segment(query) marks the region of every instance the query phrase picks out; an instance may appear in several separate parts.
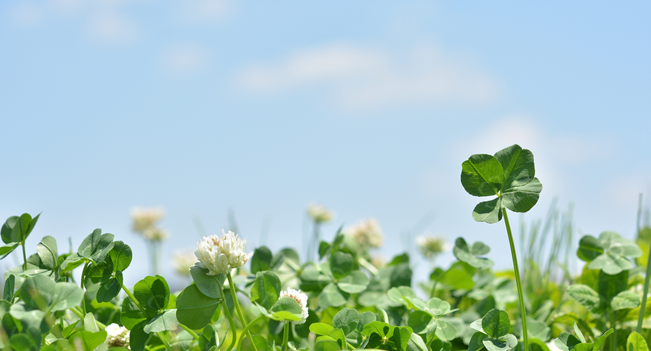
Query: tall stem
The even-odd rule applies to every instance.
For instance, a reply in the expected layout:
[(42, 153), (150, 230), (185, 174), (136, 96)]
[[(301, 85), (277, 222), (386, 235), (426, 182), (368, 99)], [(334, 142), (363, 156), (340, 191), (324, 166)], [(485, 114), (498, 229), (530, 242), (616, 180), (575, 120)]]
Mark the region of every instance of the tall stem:
[(506, 208), (502, 208), (503, 215), (508, 235), (510, 245), (515, 276), (519, 298), (523, 331), (524, 347), (524, 351), (529, 351), (528, 342), (528, 333), (526, 317), (526, 311), (523, 292), (521, 283), (517, 257), (511, 229), (509, 222)]
[[(256, 318), (250, 323), (245, 327), (239, 339), (237, 347), (237, 350), (240, 351), (242, 346), (242, 343), (245, 332), (248, 332), (249, 328), (253, 325), (262, 320), (266, 317), (262, 314)], [(253, 345), (254, 341), (252, 340), (250, 340)]]
[(27, 262), (25, 246), (25, 242), (24, 241), (21, 243), (22, 249), (22, 250), (24, 261), (23, 268), (25, 272), (27, 269)]
[(286, 320), (284, 328), (283, 343), (283, 351), (287, 351), (288, 349), (288, 344), (289, 330), (289, 326), (290, 322)]
[(232, 331), (232, 339), (231, 343), (227, 349), (226, 351), (228, 351), (232, 350), (235, 345), (237, 341), (237, 332), (236, 327), (225, 300), (222, 300), (222, 309), (224, 310), (224, 314), (227, 318), (229, 322), (230, 326), (230, 328)]
[[(246, 328), (248, 324), (245, 318), (242, 310), (237, 298), (236, 293), (236, 289), (231, 276), (231, 272), (228, 272), (227, 277), (229, 284), (235, 309), (239, 319), (242, 324), (243, 328)], [(252, 344), (255, 351), (258, 351), (251, 334), (248, 329), (246, 332)]]
[(641, 333), (642, 326), (644, 318), (645, 309), (647, 301), (647, 296), (649, 291), (649, 287), (651, 275), (651, 246), (650, 244), (647, 263), (646, 270), (645, 282), (644, 283), (642, 300), (640, 308), (640, 312), (636, 329), (637, 333)]
[(159, 252), (159, 242), (157, 241), (153, 241), (151, 242), (152, 250), (152, 259), (153, 271), (153, 275), (158, 275), (159, 273), (159, 263), (158, 265), (159, 258), (158, 260)]
[[(122, 282), (121, 286), (123, 290), (144, 315), (146, 316), (147, 314), (143, 307), (139, 304), (138, 300), (135, 297), (126, 287)], [(173, 351), (167, 340), (164, 337), (161, 332), (157, 332), (156, 334), (163, 344), (168, 351)]]

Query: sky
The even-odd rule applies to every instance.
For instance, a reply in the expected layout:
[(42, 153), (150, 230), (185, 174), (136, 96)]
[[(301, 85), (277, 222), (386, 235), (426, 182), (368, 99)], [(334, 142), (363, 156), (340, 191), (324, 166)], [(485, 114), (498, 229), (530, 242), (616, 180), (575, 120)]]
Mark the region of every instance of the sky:
[[(43, 213), (28, 243), (28, 254), (45, 234), (56, 237), (61, 251), (67, 251), (69, 237), (75, 247), (97, 227), (132, 246), (136, 258), (124, 277), (129, 286), (149, 273), (144, 241), (131, 231), (130, 210), (135, 207), (163, 207), (167, 215), (160, 225), (172, 235), (163, 245), (164, 274), (172, 284), (182, 284), (169, 260), (176, 250), (194, 250), (200, 234), (195, 224), (198, 218), (210, 235), (229, 228), (228, 212), (232, 213), (250, 250), (265, 243), (274, 251), (287, 246), (304, 250), (303, 234), (311, 230), (305, 213), (308, 203), (323, 204), (334, 211), (337, 217), (323, 227), (323, 237), (330, 240), (338, 228), (374, 216), (384, 231), (385, 246), (377, 252), (387, 258), (409, 249), (416, 235), (444, 235), (451, 245), (459, 235), (472, 242), (480, 240), (493, 247), (489, 256), (500, 270), (511, 266), (504, 224), (475, 223), (470, 212), (480, 200), (466, 193), (459, 181), (461, 163), (473, 154), (492, 154), (515, 143), (533, 152), (543, 190), (538, 204), (528, 214), (510, 216), (515, 227), (544, 217), (555, 197), (562, 212), (573, 205), (577, 241), (581, 235), (613, 230), (634, 239), (639, 193), (651, 194), (651, 137), (651, 50), (650, 3), (642, 1), (615, 3), (603, 1), (544, 2), (338, 1), (327, 2), (194, 0), (180, 1), (126, 0), (9, 0), (0, 2), (0, 162), (5, 168), (0, 183), (0, 217)], [(417, 278), (424, 277), (430, 265), (416, 254), (414, 261)], [(436, 264), (446, 267), (455, 260), (449, 251), (438, 258)], [(14, 265), (10, 258), (2, 262), (5, 268)]]

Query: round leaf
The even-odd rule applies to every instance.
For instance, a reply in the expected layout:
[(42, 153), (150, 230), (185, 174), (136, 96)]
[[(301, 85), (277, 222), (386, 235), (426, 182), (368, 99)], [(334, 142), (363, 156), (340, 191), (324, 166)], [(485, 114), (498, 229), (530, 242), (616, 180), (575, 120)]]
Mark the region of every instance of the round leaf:
[(462, 163), (461, 183), (466, 191), (470, 194), (476, 196), (489, 196), (498, 194), (504, 180), (503, 169), (498, 159), (490, 155), (484, 154), (472, 155), (468, 160)]
[(269, 310), (279, 298), (281, 289), (281, 282), (277, 275), (271, 271), (264, 271), (262, 272), (257, 272), (255, 280), (251, 290), (251, 302), (255, 302)]
[(369, 283), (369, 278), (363, 271), (355, 270), (345, 277), (341, 279), (337, 282), (337, 285), (342, 291), (353, 294), (354, 293), (360, 293), (364, 291)]
[(352, 271), (354, 264), (354, 260), (352, 255), (348, 253), (337, 251), (331, 256), (330, 261), (330, 266), (332, 274), (335, 279), (340, 279), (348, 275)]
[(502, 192), (502, 202), (505, 207), (515, 212), (520, 212), (520, 213), (529, 211), (538, 201), (540, 192), (542, 191), (542, 185), (538, 179), (535, 178), (525, 185), (520, 186), (507, 189)]
[(495, 156), (502, 166), (504, 173), (504, 183), (502, 189), (503, 190), (524, 185), (530, 182), (533, 178), (535, 174), (534, 159), (532, 152), (526, 149), (522, 149), (519, 145), (515, 144), (497, 152)]
[(224, 274), (213, 275), (213, 276), (207, 274), (209, 271), (206, 269), (195, 265), (190, 268), (190, 272), (193, 279), (198, 289), (205, 295), (211, 298), (217, 299), (222, 298), (222, 287), (226, 277)]
[(126, 244), (121, 241), (115, 241), (113, 247), (109, 253), (113, 266), (114, 271), (122, 271), (126, 270), (129, 266), (132, 260), (132, 251), (130, 247)]
[(176, 313), (177, 320), (188, 327), (196, 330), (205, 327), (210, 321), (213, 314), (217, 308), (221, 300), (208, 297), (200, 292), (196, 285), (190, 285), (180, 293), (176, 301), (177, 308)]
[(474, 209), (472, 215), (474, 220), (478, 222), (485, 222), (491, 224), (499, 222), (502, 218), (502, 214), (501, 210), (502, 206), (502, 198), (496, 198), (492, 200), (479, 203)]
[(508, 314), (504, 311), (496, 309), (491, 309), (487, 314), (482, 317), (482, 328), (485, 332), (487, 334), (493, 338), (497, 338), (507, 334), (511, 328), (510, 321)]

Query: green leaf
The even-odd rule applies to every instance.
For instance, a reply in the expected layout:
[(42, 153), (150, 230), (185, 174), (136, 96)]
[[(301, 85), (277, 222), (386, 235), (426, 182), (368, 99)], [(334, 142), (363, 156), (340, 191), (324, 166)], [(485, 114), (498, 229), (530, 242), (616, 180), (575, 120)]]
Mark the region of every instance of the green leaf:
[(13, 351), (29, 351), (37, 349), (35, 341), (31, 337), (26, 334), (15, 334), (10, 337), (9, 341), (9, 345)]
[(623, 257), (617, 256), (613, 256), (607, 253), (606, 253), (599, 256), (594, 260), (587, 266), (590, 269), (599, 269), (606, 273), (611, 275), (615, 275), (625, 270), (627, 270), (633, 267), (632, 262), (627, 259)]
[(18, 222), (19, 216), (10, 216), (5, 222), (2, 227), (0, 231), (2, 239), (5, 244), (14, 243), (19, 243), (21, 240), (21, 232), (20, 227), (16, 227), (16, 223)]
[[(5, 281), (5, 283), (3, 293), (3, 300), (10, 302), (13, 301), (15, 288), (15, 284), (16, 276), (13, 274), (9, 274)], [(2, 317), (1, 315), (0, 318)]]
[(502, 198), (496, 198), (495, 199), (479, 203), (474, 209), (472, 215), (474, 220), (478, 222), (485, 222), (491, 224), (501, 221), (502, 217)]
[(339, 251), (330, 256), (330, 263), (331, 271), (335, 279), (340, 279), (348, 275), (353, 270), (354, 262), (353, 256), (351, 254)]
[(542, 185), (537, 178), (533, 178), (528, 184), (507, 189), (502, 192), (502, 204), (507, 208), (515, 212), (519, 212), (521, 213), (529, 211), (538, 201), (540, 192), (542, 191)]
[(152, 333), (165, 331), (176, 330), (179, 326), (179, 322), (176, 316), (177, 309), (170, 309), (172, 310), (167, 310), (150, 319), (144, 327), (143, 330), (147, 333)]
[(111, 260), (114, 272), (118, 271), (122, 271), (126, 270), (129, 266), (132, 260), (132, 251), (130, 247), (126, 244), (121, 241), (115, 241), (112, 249), (108, 254)]
[(482, 328), (485, 332), (487, 334), (493, 338), (498, 338), (502, 336), (507, 334), (511, 328), (510, 321), (508, 314), (504, 311), (496, 309), (491, 309), (487, 314), (482, 317)]
[(68, 256), (61, 264), (61, 268), (63, 273), (68, 272), (81, 265), (88, 261), (88, 258), (82, 257), (78, 255), (80, 254), (74, 253)]
[(642, 335), (634, 331), (629, 335), (629, 336), (626, 343), (626, 351), (649, 351), (648, 345), (647, 344)]
[(270, 270), (273, 257), (271, 250), (265, 246), (262, 246), (255, 249), (253, 255), (251, 259), (251, 273), (255, 274), (256, 273), (262, 271)]
[(15, 242), (17, 243), (11, 243), (7, 245), (0, 247), (0, 259), (4, 259), (6, 257), (12, 252), (19, 246), (19, 243)]
[(427, 345), (425, 343), (419, 335), (414, 332), (414, 333), (411, 334), (410, 339), (407, 346), (407, 351), (428, 351)]
[(612, 299), (611, 304), (611, 308), (614, 310), (629, 309), (638, 307), (640, 304), (640, 298), (638, 294), (631, 291), (623, 291), (618, 294)]
[(156, 312), (165, 309), (169, 301), (169, 287), (164, 277), (157, 275), (155, 276), (148, 276), (136, 283), (134, 287), (134, 295), (144, 309)]
[(607, 274), (603, 271), (599, 272), (598, 290), (599, 294), (604, 301), (609, 304), (615, 296), (627, 289), (628, 285), (629, 272), (626, 270), (614, 275)]
[(585, 308), (589, 311), (593, 311), (599, 307), (600, 301), (599, 294), (587, 285), (579, 284), (574, 284), (569, 287), (567, 291), (570, 296)]
[(324, 309), (330, 307), (336, 307), (344, 305), (347, 301), (347, 297), (342, 294), (334, 283), (330, 283), (324, 288), (320, 294), (317, 299), (319, 306)]
[(480, 350), (484, 347), (483, 340), (489, 337), (487, 335), (480, 332), (475, 332), (472, 336), (469, 343), (468, 347), (468, 351), (476, 351)]
[(142, 321), (133, 327), (130, 331), (130, 347), (131, 351), (144, 351), (147, 344), (151, 338), (151, 334), (144, 332), (144, 328), (148, 321)]
[(533, 179), (535, 174), (534, 159), (532, 152), (522, 148), (516, 144), (499, 151), (495, 154), (495, 158), (499, 161), (503, 169), (503, 177), (504, 181), (502, 186), (503, 192), (507, 189), (518, 187), (528, 184)]
[(340, 351), (341, 347), (338, 345), (336, 341), (332, 340), (318, 340), (315, 345), (314, 348), (315, 351)]
[(475, 269), (471, 266), (462, 262), (456, 262), (446, 271), (441, 280), (442, 283), (448, 286), (453, 289), (458, 290), (470, 290), (474, 288), (474, 284), (473, 277)]
[(335, 328), (332, 326), (325, 323), (313, 323), (312, 325), (311, 323), (309, 330), (314, 333), (318, 335), (329, 335)]
[(504, 174), (502, 166), (496, 157), (485, 154), (476, 154), (471, 156), (468, 160), (462, 163), (461, 183), (466, 191), (473, 196), (486, 196), (497, 195), (504, 180)]
[(604, 344), (607, 337), (614, 333), (614, 330), (611, 328), (605, 332), (600, 336), (596, 338), (594, 344), (593, 342), (593, 346), (592, 351), (596, 351), (600, 350), (601, 346)]
[(203, 328), (209, 323), (213, 314), (217, 308), (221, 300), (208, 297), (200, 292), (196, 285), (190, 285), (181, 292), (176, 301), (177, 310), (176, 313), (177, 320), (188, 327), (195, 330)]
[(414, 304), (414, 299), (416, 299), (416, 295), (414, 291), (410, 287), (406, 286), (402, 286), (398, 287), (392, 288), (387, 291), (387, 297), (392, 301), (405, 305), (409, 309), (416, 309), (416, 306)]
[(348, 275), (338, 281), (337, 285), (342, 291), (353, 294), (363, 292), (366, 288), (370, 281), (367, 275), (363, 272), (359, 270), (355, 270)]
[(113, 234), (105, 233), (107, 234), (101, 234), (101, 229), (95, 229), (92, 233), (83, 240), (79, 247), (78, 252), (79, 256), (87, 258), (98, 264), (104, 261), (105, 258), (113, 247)]
[(55, 269), (57, 265), (58, 256), (58, 252), (56, 240), (51, 236), (45, 236), (37, 246), (37, 252), (40, 259), (43, 265), (47, 268), (51, 270)]
[(53, 280), (46, 276), (42, 275), (38, 275), (26, 278), (19, 290), (20, 296), (25, 303), (25, 305), (31, 309), (39, 309), (45, 311), (51, 304), (53, 300), (53, 296), (55, 289), (55, 284)]
[(82, 301), (84, 292), (83, 290), (73, 283), (63, 282), (57, 282), (54, 287), (54, 291), (51, 305), (50, 309), (53, 311), (64, 311), (70, 308), (80, 305)]
[(388, 338), (394, 345), (399, 350), (406, 350), (409, 341), (413, 330), (409, 327), (395, 327), (393, 334)]
[[(441, 340), (446, 341), (451, 341), (457, 336), (457, 331), (456, 327), (452, 324), (441, 319), (437, 319), (436, 322), (437, 328), (435, 332), (436, 336)], [(509, 326), (510, 328), (510, 323)]]
[(441, 316), (450, 313), (450, 309), (451, 307), (449, 303), (438, 298), (435, 297), (430, 299), (427, 303), (427, 308), (426, 308), (428, 312), (435, 316)]
[(282, 320), (297, 321), (301, 319), (302, 309), (298, 302), (292, 298), (288, 297), (282, 297), (276, 301), (276, 303), (272, 306), (270, 310), (275, 320), (284, 321)]
[(122, 306), (120, 316), (120, 321), (127, 329), (131, 330), (139, 323), (146, 319), (148, 316), (143, 314), (134, 302), (129, 298), (125, 298), (122, 303)]
[(389, 287), (407, 286), (411, 286), (411, 282), (413, 273), (410, 267), (408, 262), (400, 263), (390, 267), (391, 271), (389, 278)]
[(222, 298), (222, 287), (226, 278), (225, 274), (212, 275), (208, 275), (209, 270), (195, 265), (190, 268), (190, 272), (195, 283), (200, 292), (211, 298), (218, 299)]
[(103, 330), (94, 333), (85, 330), (81, 330), (73, 334), (70, 339), (74, 345), (74, 339), (79, 339), (82, 341), (83, 349), (86, 351), (92, 351), (100, 345), (106, 340), (107, 336), (107, 332)]
[(97, 292), (96, 298), (98, 302), (110, 302), (114, 298), (119, 295), (123, 282), (123, 275), (121, 271), (117, 271), (114, 277), (112, 276), (108, 279), (102, 282)]
[(324, 287), (331, 283), (331, 279), (317, 270), (313, 268), (306, 268), (300, 275), (300, 290), (307, 292), (318, 292), (322, 291)]
[(412, 328), (414, 333), (421, 334), (432, 329), (435, 325), (430, 325), (430, 322), (432, 322), (432, 317), (429, 313), (422, 311), (416, 311), (410, 313), (407, 325)]
[(271, 271), (260, 271), (256, 273), (256, 277), (251, 290), (251, 302), (255, 302), (269, 310), (279, 298), (281, 289), (281, 282), (277, 275)]
[(342, 308), (334, 317), (332, 323), (333, 327), (341, 329), (344, 333), (345, 336), (349, 334), (353, 331), (356, 331), (357, 329), (360, 318), (360, 314), (357, 310), (348, 308)]
[(494, 262), (487, 258), (483, 257), (479, 257), (479, 255), (484, 255), (490, 252), (490, 248), (481, 242), (479, 241), (474, 243), (471, 248), (461, 236), (455, 240), (455, 245), (453, 252), (456, 258), (460, 261), (467, 263), (472, 266), (479, 269), (486, 269), (493, 266)]
[(582, 237), (579, 243), (579, 247), (577, 251), (577, 256), (582, 260), (588, 262), (593, 260), (599, 256), (604, 253), (604, 249), (598, 239), (589, 235), (587, 235)]

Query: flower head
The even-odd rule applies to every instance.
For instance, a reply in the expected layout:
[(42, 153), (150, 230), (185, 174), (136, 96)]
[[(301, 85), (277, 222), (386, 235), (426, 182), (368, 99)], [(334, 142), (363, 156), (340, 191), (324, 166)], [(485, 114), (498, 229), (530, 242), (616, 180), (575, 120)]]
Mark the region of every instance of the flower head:
[(381, 229), (379, 225), (375, 219), (369, 218), (370, 219), (363, 220), (350, 227), (346, 228), (343, 232), (350, 234), (362, 248), (377, 248), (381, 246), (383, 239), (383, 234)]
[(133, 221), (133, 230), (138, 233), (143, 234), (145, 230), (149, 228), (154, 226), (164, 215), (164, 210), (161, 208), (134, 208), (131, 210), (131, 214)]
[(176, 271), (179, 275), (186, 276), (190, 275), (190, 267), (194, 265), (197, 261), (195, 254), (191, 251), (187, 251), (178, 251), (174, 253), (173, 263)]
[(247, 254), (244, 252), (246, 248), (246, 240), (238, 238), (238, 235), (230, 231), (226, 233), (222, 230), (223, 234), (221, 238), (217, 235), (212, 235), (207, 237), (203, 237), (197, 244), (197, 248), (194, 253), (198, 261), (197, 265), (208, 270), (208, 275), (216, 275), (220, 273), (229, 273), (232, 269), (237, 268), (245, 264), (252, 256), (253, 252)]
[(321, 205), (314, 204), (310, 204), (307, 209), (308, 215), (317, 223), (324, 223), (330, 221), (334, 217), (334, 213), (325, 207)]
[(307, 295), (299, 290), (296, 290), (291, 288), (287, 288), (287, 289), (280, 292), (280, 298), (287, 297), (294, 299), (298, 303), (302, 310), (301, 313), (301, 320), (297, 321), (292, 321), (293, 324), (304, 324), (309, 315), (309, 311), (307, 305), (308, 298)]
[(425, 236), (420, 236), (416, 238), (416, 242), (418, 247), (421, 252), (426, 258), (430, 259), (439, 254), (448, 250), (449, 248), (445, 241), (445, 238), (437, 236), (431, 235)]
[(130, 331), (126, 328), (115, 323), (112, 323), (105, 328), (107, 335), (108, 347), (120, 347), (129, 348), (130, 336)]

